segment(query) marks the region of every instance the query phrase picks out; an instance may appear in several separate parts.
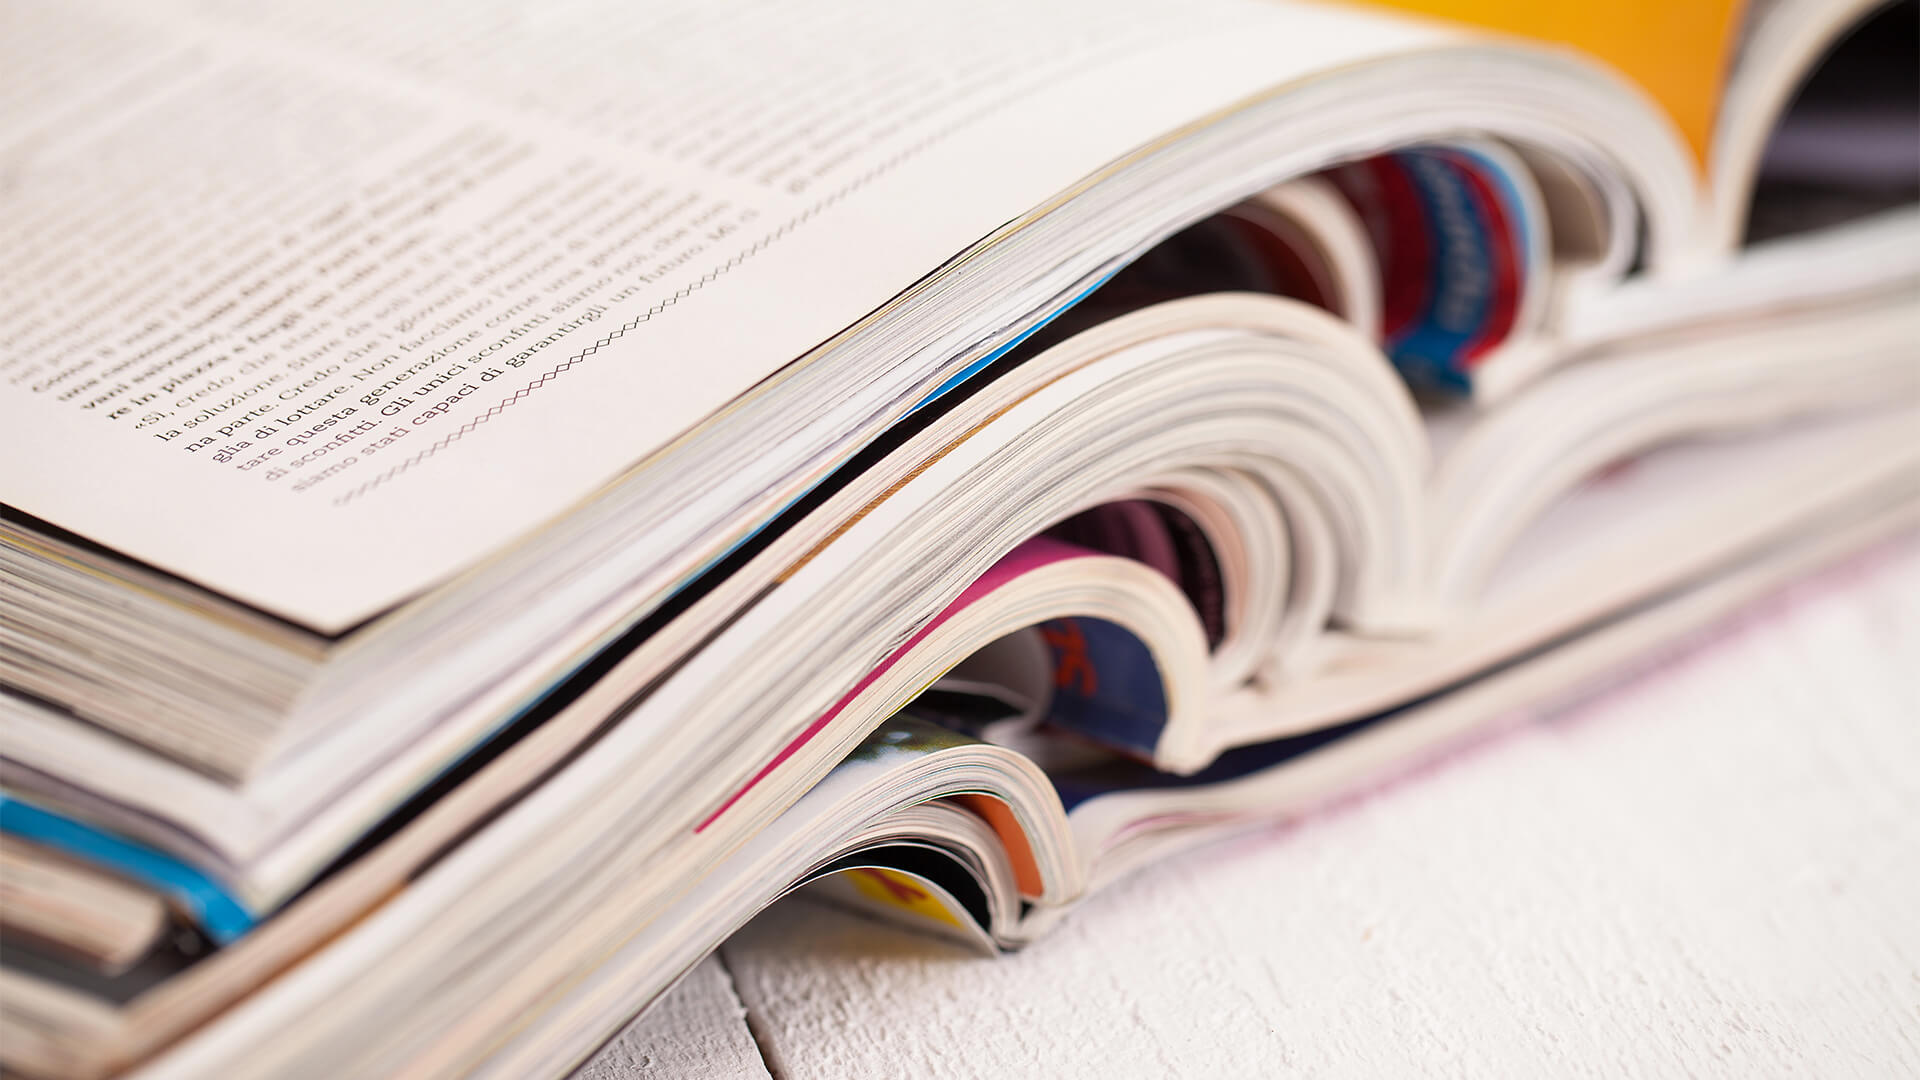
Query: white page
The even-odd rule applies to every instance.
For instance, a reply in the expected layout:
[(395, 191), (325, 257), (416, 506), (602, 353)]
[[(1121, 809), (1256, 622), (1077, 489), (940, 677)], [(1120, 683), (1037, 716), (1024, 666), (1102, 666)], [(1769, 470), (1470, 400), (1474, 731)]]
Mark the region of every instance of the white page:
[(423, 588), (564, 509), (982, 237), (1129, 149), (1267, 86), (1444, 39), (1432, 28), (1333, 9), (1067, 0), (946, 5), (573, 5), (320, 3), (97, 12), (54, 2), (12, 5), (0, 52), (0, 243), (11, 255), (0, 271), (0, 496), (13, 506), (172, 572), (320, 630), (339, 630)]

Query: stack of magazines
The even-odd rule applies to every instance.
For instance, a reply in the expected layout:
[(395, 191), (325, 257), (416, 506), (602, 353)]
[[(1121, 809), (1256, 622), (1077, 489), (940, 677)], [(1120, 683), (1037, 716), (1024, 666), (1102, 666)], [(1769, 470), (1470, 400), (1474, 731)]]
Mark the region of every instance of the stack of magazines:
[(1225, 832), (1299, 813), (1470, 738), (1520, 705), (1567, 693), (1812, 568), (1912, 529), (1920, 506), (1920, 156), (1914, 3), (1416, 4), (1421, 10), (1210, 0), (592, 4), (8, 0), (0, 50), (0, 832), (0, 1065), (29, 1077), (563, 1076), (759, 909), (793, 889), (999, 950), (1030, 941), (1115, 877)]

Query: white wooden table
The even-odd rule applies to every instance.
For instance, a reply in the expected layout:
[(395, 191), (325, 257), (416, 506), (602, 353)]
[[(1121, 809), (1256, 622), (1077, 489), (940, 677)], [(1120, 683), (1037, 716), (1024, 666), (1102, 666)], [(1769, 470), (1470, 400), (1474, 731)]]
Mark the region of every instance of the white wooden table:
[(792, 901), (763, 915), (582, 1071), (593, 1080), (651, 1076), (821, 1078), (1273, 1076), (1920, 1076), (1920, 545), (1905, 542), (1856, 559), (1761, 605), (1579, 707), (1550, 714), (1307, 820), (1160, 864), (1096, 897), (1052, 937), (1020, 954), (988, 960), (828, 908)]

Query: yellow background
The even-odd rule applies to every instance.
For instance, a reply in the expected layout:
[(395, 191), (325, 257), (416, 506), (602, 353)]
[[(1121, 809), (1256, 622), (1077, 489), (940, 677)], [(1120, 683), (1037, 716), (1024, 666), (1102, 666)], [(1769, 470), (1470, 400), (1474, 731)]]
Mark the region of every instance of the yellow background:
[(1468, 22), (1529, 37), (1572, 45), (1606, 62), (1640, 84), (1666, 109), (1702, 162), (1706, 159), (1718, 101), (1739, 21), (1740, 0), (1583, 0), (1364, 0), (1371, 3)]

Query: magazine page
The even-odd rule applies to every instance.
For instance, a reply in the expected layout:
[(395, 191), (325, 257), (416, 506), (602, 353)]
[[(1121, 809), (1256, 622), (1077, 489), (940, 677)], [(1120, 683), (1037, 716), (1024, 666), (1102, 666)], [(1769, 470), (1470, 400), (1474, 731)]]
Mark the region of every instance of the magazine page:
[(975, 243), (1131, 149), (1265, 88), (1446, 39), (1443, 31), (1365, 13), (1212, 0), (1204, 6), (1067, 2), (1038, 7), (1006, 1), (957, 7), (651, 5), (591, 14), (500, 5), (129, 5), (126, 10), (26, 3), (9, 14), (7, 118), (0, 122), (9, 336), (0, 358), (0, 490), (15, 509), (319, 631), (336, 632), (416, 592), (566, 508)]

